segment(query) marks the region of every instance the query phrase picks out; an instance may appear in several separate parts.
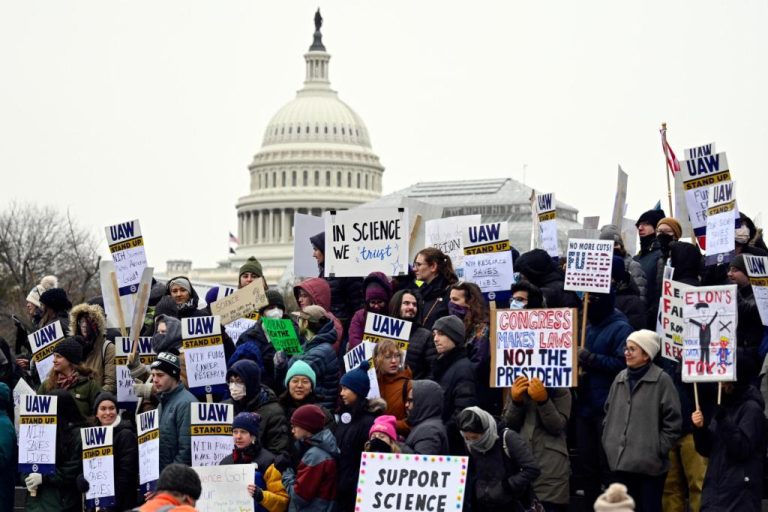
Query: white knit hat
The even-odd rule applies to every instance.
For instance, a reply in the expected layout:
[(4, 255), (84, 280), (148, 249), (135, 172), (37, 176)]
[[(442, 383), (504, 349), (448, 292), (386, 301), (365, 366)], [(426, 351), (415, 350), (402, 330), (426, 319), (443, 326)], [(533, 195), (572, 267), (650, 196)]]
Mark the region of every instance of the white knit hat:
[(653, 360), (660, 350), (660, 337), (653, 331), (646, 329), (642, 329), (632, 333), (628, 336), (627, 341), (632, 341), (636, 344)]
[(594, 510), (597, 512), (633, 512), (635, 509), (635, 502), (627, 493), (627, 489), (625, 485), (618, 483), (612, 483), (602, 495), (600, 495), (594, 504)]
[(26, 301), (33, 304), (39, 308), (41, 307), (40, 296), (47, 290), (58, 287), (58, 280), (56, 276), (50, 275), (42, 278), (39, 284), (32, 288), (26, 298)]

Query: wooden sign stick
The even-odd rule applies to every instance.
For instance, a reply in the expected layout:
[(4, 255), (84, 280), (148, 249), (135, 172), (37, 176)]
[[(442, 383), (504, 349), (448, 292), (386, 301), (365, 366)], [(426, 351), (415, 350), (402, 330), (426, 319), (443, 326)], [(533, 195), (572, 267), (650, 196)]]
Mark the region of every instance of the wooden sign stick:
[(119, 288), (115, 271), (110, 273), (110, 274), (114, 298), (116, 305), (119, 327), (122, 336), (125, 337), (129, 335), (126, 331), (124, 313), (122, 309), (121, 299), (119, 293)]
[(582, 322), (582, 328), (581, 332), (579, 348), (584, 348), (585, 344), (586, 333), (587, 319), (588, 306), (589, 302), (589, 292), (585, 292), (583, 301)]

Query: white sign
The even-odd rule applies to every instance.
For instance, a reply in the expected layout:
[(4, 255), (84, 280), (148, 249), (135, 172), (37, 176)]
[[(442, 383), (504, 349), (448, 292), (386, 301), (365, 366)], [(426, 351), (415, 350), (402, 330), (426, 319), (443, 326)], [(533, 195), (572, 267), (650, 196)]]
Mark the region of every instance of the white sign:
[(237, 344), (240, 336), (245, 332), (250, 329), (258, 323), (259, 321), (248, 318), (241, 318), (231, 322), (225, 326), (225, 331), (235, 345)]
[(14, 404), (14, 424), (17, 434), (19, 430), (19, 414), (22, 400), (24, 395), (35, 395), (35, 392), (22, 377), (17, 383), (12, 392)]
[(502, 291), (509, 291), (514, 281), (511, 246), (509, 237), (507, 221), (495, 223), (469, 226), (463, 234), (464, 254), (465, 280), (477, 284), (483, 293)]
[(558, 235), (556, 217), (556, 205), (554, 193), (548, 193), (546, 194), (536, 194), (535, 202), (539, 231), (538, 235), (539, 239), (539, 243), (538, 247), (546, 251), (552, 257), (559, 257)]
[(714, 142), (708, 144), (686, 149), (684, 151), (684, 156), (685, 160), (690, 160), (696, 158), (712, 155), (716, 153), (716, 147)]
[(359, 208), (352, 211), (331, 211), (324, 214), (326, 238), (325, 269), (325, 277), (366, 276), (372, 272), (378, 271), (391, 276), (407, 274), (409, 249), (408, 244), (409, 234), (409, 223), (408, 210), (404, 208)]
[(98, 426), (96, 427), (84, 428), (80, 430), (82, 442), (82, 460), (83, 474), (89, 485), (89, 489), (85, 494), (86, 508), (93, 509), (100, 507), (107, 508), (115, 505), (115, 491), (113, 437), (113, 426)]
[[(133, 316), (134, 304), (134, 295), (124, 295), (120, 296), (114, 285), (117, 285), (115, 264), (110, 260), (102, 259), (99, 264), (99, 274), (100, 284), (106, 317), (106, 327), (119, 329), (128, 327)], [(116, 276), (113, 282), (112, 276)]]
[(609, 293), (611, 285), (611, 275), (614, 240), (584, 239), (569, 239), (567, 255), (564, 290), (601, 293)]
[(463, 232), (471, 225), (481, 224), (481, 215), (477, 214), (473, 215), (459, 216), (428, 220), (425, 224), (425, 245), (429, 247), (435, 247), (451, 258), (456, 273), (459, 278), (462, 278), (464, 270), (463, 263), (464, 254), (463, 247)]
[(708, 189), (708, 203), (706, 225), (706, 265), (717, 265), (730, 261), (734, 255), (735, 247), (735, 215), (736, 205), (734, 187), (734, 182), (718, 183)]
[[(130, 337), (115, 337), (115, 352), (114, 363), (116, 368), (117, 386), (117, 394), (118, 404), (120, 408), (129, 408), (133, 410), (138, 399), (133, 388), (134, 380), (127, 365), (128, 363), (128, 356), (131, 352), (132, 348), (132, 343)], [(139, 337), (137, 340), (138, 345), (137, 350), (137, 355), (141, 363), (145, 365), (150, 365), (155, 359), (156, 355), (151, 346), (152, 337)]]
[(229, 404), (196, 402), (190, 406), (191, 420), (191, 438), (192, 466), (207, 466), (218, 465), (222, 459), (231, 454), (234, 448), (232, 433), (232, 424), (234, 416), (233, 405)]
[(199, 512), (218, 512), (231, 511), (246, 512), (254, 510), (254, 499), (249, 493), (247, 488), (249, 484), (253, 484), (257, 464), (239, 464), (235, 465), (199, 466), (193, 468), (200, 478), (202, 486), (202, 493), (195, 506)]
[(218, 316), (207, 316), (203, 317), (182, 318), (182, 345), (184, 352), (187, 380), (190, 391), (200, 393), (211, 393), (213, 386), (225, 386), (227, 369), (220, 323)]
[(618, 169), (617, 185), (613, 209), (611, 223), (619, 228), (621, 227), (626, 208), (626, 204), (628, 180), (628, 177), (619, 164)]
[(763, 325), (768, 327), (768, 257), (762, 257), (743, 254), (744, 259), (747, 272), (755, 299)]
[[(313, 256), (313, 248), (310, 238), (325, 230), (325, 224), (323, 218), (311, 215), (296, 213), (294, 215), (294, 276), (304, 278), (317, 277), (319, 272), (317, 260)], [(320, 250), (325, 251), (325, 247), (319, 247)]]
[[(659, 314), (657, 330), (662, 342), (661, 351), (663, 357), (680, 363), (682, 356), (684, 326), (683, 313), (684, 306), (683, 295), (687, 286), (674, 280), (670, 277), (664, 276), (659, 305)], [(672, 267), (665, 267), (665, 273), (669, 268), (669, 275), (673, 272)]]
[(159, 477), (159, 416), (158, 411), (154, 409), (141, 414), (137, 415), (137, 425), (139, 460), (139, 481), (141, 489), (144, 493), (154, 491)]
[(363, 452), (361, 456), (361, 466), (357, 489), (355, 512), (371, 512), (416, 510), (431, 511), (461, 511), (464, 499), (468, 457), (439, 455), (384, 454)]
[(43, 327), (29, 335), (28, 338), (32, 352), (32, 358), (34, 362), (41, 382), (45, 381), (53, 366), (53, 354), (55, 349), (55, 345), (65, 337), (62, 326), (60, 321), (56, 321)]
[(56, 466), (57, 397), (48, 395), (24, 395), (20, 403), (20, 420), (18, 442), (18, 470), (22, 473), (31, 473), (54, 474)]
[(701, 382), (734, 381), (736, 377), (735, 364), (737, 320), (737, 285), (725, 286), (697, 287), (688, 287), (683, 295), (685, 328), (683, 343), (682, 376), (683, 382)]
[(364, 339), (361, 343), (352, 348), (344, 357), (345, 371), (348, 372), (359, 366), (362, 361), (369, 361), (369, 368), (367, 373), (370, 385), (369, 392), (366, 398), (371, 399), (380, 397), (380, 390), (378, 384), (378, 379), (372, 359), (375, 346), (375, 343)]
[(133, 294), (137, 292), (142, 273), (147, 264), (147, 260), (145, 252), (143, 239), (138, 219), (105, 227), (108, 246), (115, 266), (119, 288), (119, 292), (121, 296)]

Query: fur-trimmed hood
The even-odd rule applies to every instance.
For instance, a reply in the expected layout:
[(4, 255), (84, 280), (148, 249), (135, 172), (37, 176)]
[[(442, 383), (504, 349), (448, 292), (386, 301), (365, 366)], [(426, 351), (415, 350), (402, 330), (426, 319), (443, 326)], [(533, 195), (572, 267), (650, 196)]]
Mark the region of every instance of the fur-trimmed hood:
[(87, 315), (95, 327), (98, 334), (103, 337), (106, 333), (106, 321), (104, 312), (100, 306), (84, 303), (76, 306), (71, 309), (69, 315), (69, 335), (72, 336), (78, 335), (78, 321), (82, 315)]

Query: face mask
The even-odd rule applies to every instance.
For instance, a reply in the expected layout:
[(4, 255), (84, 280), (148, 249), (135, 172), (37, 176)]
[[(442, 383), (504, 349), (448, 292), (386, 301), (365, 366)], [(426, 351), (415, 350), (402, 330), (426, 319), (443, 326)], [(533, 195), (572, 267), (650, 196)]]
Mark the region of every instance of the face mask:
[(382, 304), (376, 304), (368, 303), (368, 310), (375, 313), (381, 313), (385, 311), (386, 307), (386, 303)]
[(656, 240), (658, 244), (662, 251), (668, 251), (669, 247), (673, 240), (672, 235), (664, 234), (660, 234), (656, 236)]
[(735, 230), (735, 239), (736, 243), (745, 244), (749, 243), (749, 234), (750, 236), (749, 228), (745, 225), (743, 225)]
[(519, 310), (525, 309), (526, 303), (513, 299), (511, 299), (509, 303), (510, 309), (514, 309)]
[(284, 313), (282, 309), (278, 308), (272, 308), (274, 309), (267, 310), (264, 314), (265, 317), (272, 319), (280, 319), (282, 318)]
[(244, 383), (230, 382), (228, 386), (229, 388), (230, 394), (233, 399), (237, 401), (242, 400), (246, 395), (246, 387)]
[(382, 453), (391, 453), (392, 450), (389, 444), (382, 440), (377, 438), (372, 438), (369, 442), (369, 448), (371, 452)]
[(468, 307), (459, 305), (453, 302), (449, 302), (448, 305), (449, 314), (456, 316), (462, 319), (465, 317), (468, 311)]

